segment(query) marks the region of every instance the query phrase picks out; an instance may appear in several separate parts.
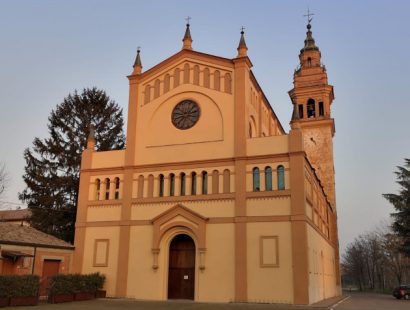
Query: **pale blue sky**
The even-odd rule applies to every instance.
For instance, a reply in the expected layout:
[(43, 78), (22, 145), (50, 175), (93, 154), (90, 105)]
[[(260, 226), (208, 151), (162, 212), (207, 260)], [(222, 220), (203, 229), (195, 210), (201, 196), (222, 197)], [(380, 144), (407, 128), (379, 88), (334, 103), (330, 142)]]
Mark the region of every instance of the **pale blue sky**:
[(313, 22), (313, 35), (322, 53), (322, 60), (328, 70), (329, 82), (334, 85), (336, 98), (332, 107), (336, 125), (336, 135), (334, 140), (337, 202), (341, 243), (343, 247), (357, 235), (372, 228), (393, 211), (380, 194), (397, 190), (393, 172), (395, 166), (403, 164), (403, 157), (410, 157), (409, 121), (410, 107), (408, 91), (410, 87), (410, 50), (409, 1), (376, 1), (372, 0), (316, 1), (221, 1), (106, 1), (102, 0), (86, 1), (8, 1), (0, 0), (0, 142), (0, 160), (7, 165), (11, 181), (5, 200), (18, 203), (17, 193), (25, 188), (21, 177), (24, 169), (23, 151), (37, 137), (47, 137), (47, 119), (51, 110), (69, 93), (76, 89), (95, 86), (104, 89), (127, 113), (128, 83), (126, 76), (131, 73), (137, 45), (143, 46), (141, 53), (144, 71), (180, 50), (187, 15), (192, 16), (191, 29), (194, 50), (230, 58), (235, 56), (241, 25), (246, 26), (246, 40), (255, 75), (286, 130), (292, 111), (287, 93), (292, 87), (292, 77), (305, 36), (306, 19), (302, 17), (308, 5), (315, 14)]

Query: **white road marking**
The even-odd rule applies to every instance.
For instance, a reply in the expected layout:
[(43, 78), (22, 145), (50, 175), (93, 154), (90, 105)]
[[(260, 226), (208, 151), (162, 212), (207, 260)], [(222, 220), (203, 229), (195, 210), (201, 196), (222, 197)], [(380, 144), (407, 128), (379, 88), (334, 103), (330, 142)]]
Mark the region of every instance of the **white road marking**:
[(335, 310), (333, 309), (337, 307), (337, 306), (345, 301), (351, 297), (352, 296), (348, 296), (346, 297), (330, 308), (330, 310)]

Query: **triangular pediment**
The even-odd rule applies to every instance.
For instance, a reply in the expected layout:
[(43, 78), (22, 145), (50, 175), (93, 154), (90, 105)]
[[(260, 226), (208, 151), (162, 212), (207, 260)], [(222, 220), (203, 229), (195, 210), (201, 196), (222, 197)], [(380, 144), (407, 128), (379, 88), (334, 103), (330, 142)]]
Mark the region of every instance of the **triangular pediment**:
[(198, 226), (201, 224), (203, 224), (208, 221), (208, 218), (204, 217), (201, 215), (182, 205), (179, 204), (162, 213), (156, 217), (152, 219), (152, 224), (162, 226), (163, 224), (173, 220), (174, 219), (182, 218)]
[(139, 75), (139, 79), (142, 81), (146, 80), (150, 80), (163, 71), (171, 69), (182, 62), (187, 61), (203, 63), (207, 63), (219, 66), (229, 67), (233, 69), (234, 63), (232, 59), (217, 56), (213, 55), (190, 50), (182, 50), (169, 57), (151, 68)]

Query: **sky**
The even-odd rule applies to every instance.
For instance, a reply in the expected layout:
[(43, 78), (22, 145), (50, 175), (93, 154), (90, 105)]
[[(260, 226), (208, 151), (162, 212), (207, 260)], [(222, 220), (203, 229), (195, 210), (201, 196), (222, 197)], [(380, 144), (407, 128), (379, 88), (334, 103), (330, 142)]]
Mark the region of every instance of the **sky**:
[(388, 218), (394, 208), (380, 195), (398, 190), (393, 171), (410, 156), (409, 120), (410, 110), (408, 91), (410, 87), (410, 27), (408, 21), (410, 1), (345, 0), (341, 1), (318, 0), (314, 1), (225, 0), (189, 1), (178, 0), (168, 1), (83, 0), (57, 1), (0, 0), (0, 161), (6, 165), (10, 180), (2, 208), (19, 207), (18, 193), (26, 187), (22, 179), (25, 162), (23, 156), (24, 149), (32, 146), (33, 138), (47, 138), (47, 123), (51, 110), (73, 91), (95, 86), (102, 89), (123, 108), (126, 120), (128, 99), (128, 75), (132, 72), (137, 46), (141, 46), (142, 70), (146, 70), (181, 50), (187, 15), (191, 17), (191, 30), (194, 50), (229, 58), (235, 57), (241, 27), (245, 26), (245, 35), (253, 72), (285, 129), (288, 131), (292, 108), (287, 92), (292, 88), (293, 73), (298, 64), (298, 56), (306, 34), (306, 13), (308, 6), (314, 14), (312, 24), (313, 35), (322, 53), (322, 62), (326, 65), (329, 81), (334, 87), (336, 98), (331, 108), (336, 125), (334, 148), (339, 235), (342, 249), (358, 235), (372, 229)]

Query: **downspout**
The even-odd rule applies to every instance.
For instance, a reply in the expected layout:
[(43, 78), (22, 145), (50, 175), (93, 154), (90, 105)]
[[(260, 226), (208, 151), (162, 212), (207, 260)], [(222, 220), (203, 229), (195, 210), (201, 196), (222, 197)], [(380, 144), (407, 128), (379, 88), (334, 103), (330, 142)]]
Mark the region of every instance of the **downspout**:
[(31, 272), (33, 276), (34, 273), (35, 264), (36, 258), (37, 246), (35, 246), (34, 249), (34, 255), (32, 265), (32, 270)]

